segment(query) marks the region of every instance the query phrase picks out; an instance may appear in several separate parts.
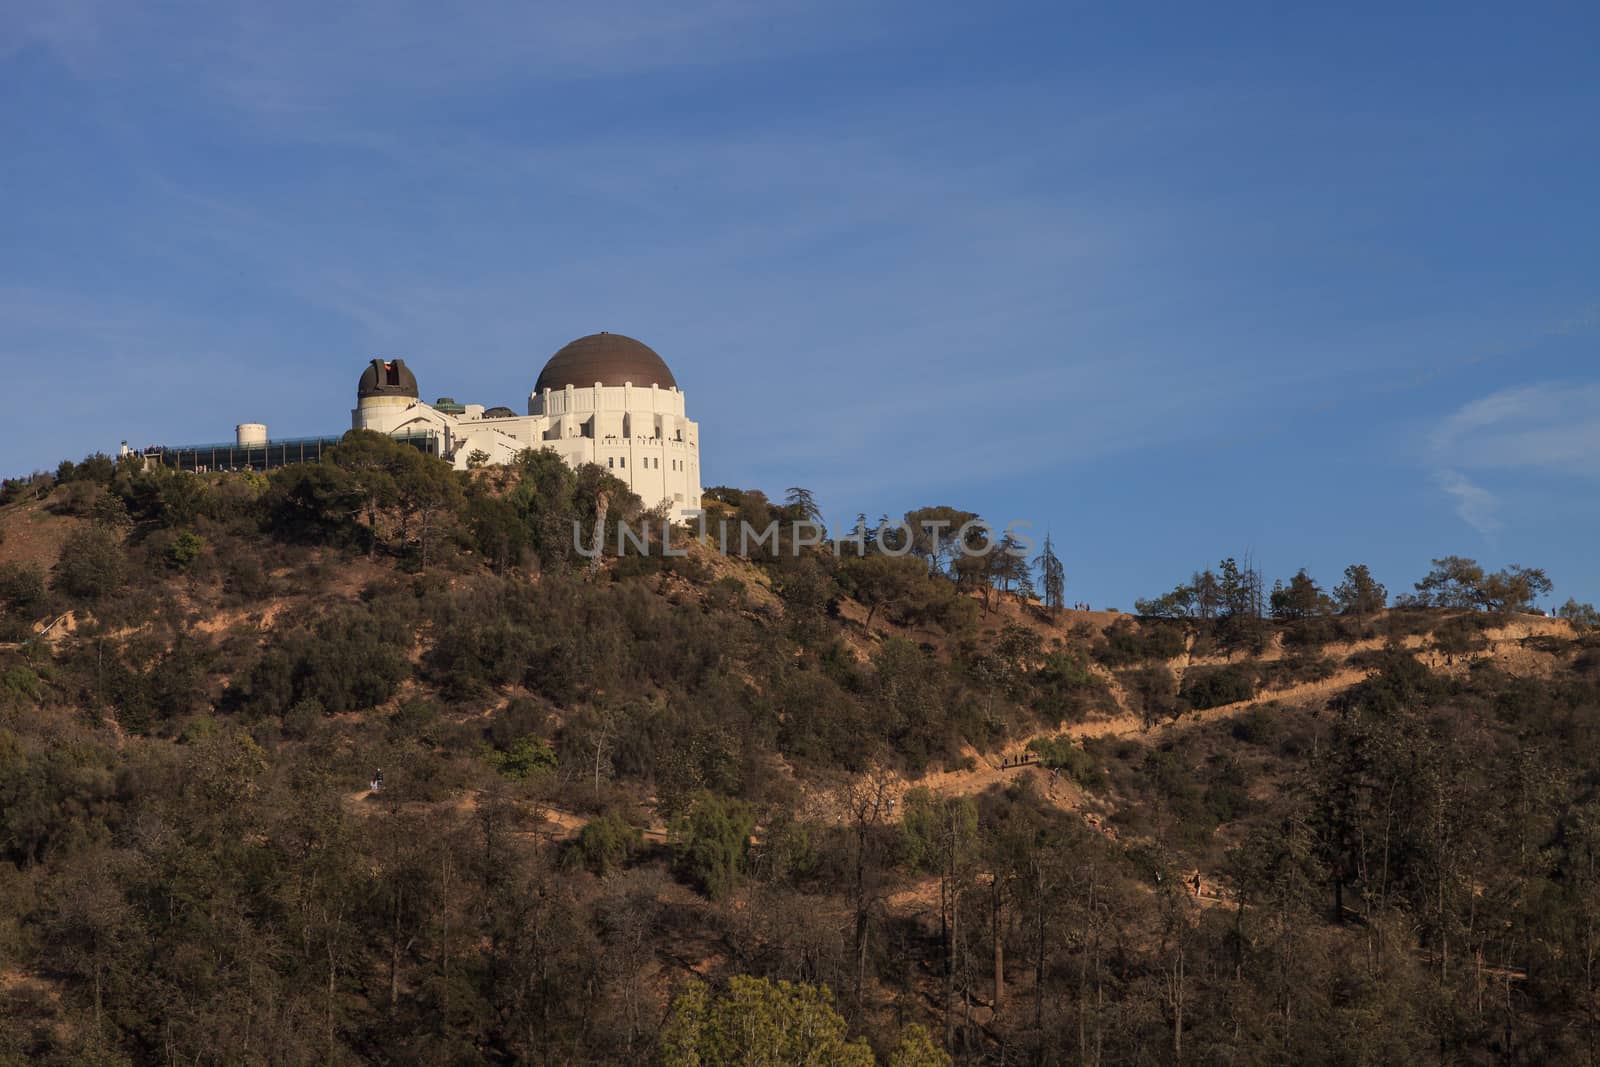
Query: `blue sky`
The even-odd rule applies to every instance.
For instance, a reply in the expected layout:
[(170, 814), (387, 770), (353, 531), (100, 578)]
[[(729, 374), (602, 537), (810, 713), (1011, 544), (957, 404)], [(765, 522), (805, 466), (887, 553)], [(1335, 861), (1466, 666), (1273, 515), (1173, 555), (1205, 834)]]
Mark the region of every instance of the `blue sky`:
[(605, 328), (644, 339), (670, 362), (701, 425), (706, 482), (815, 490), (832, 520), (945, 502), (1050, 531), (1068, 567), (1070, 599), (1124, 607), (1224, 555), (1252, 554), (1272, 577), (1306, 566), (1328, 583), (1359, 559), (1400, 592), (1446, 552), (1547, 567), (1562, 598), (1600, 599), (1600, 209), (1600, 67), (1594, 6), (1285, 6), (722, 2), (446, 5), (253, 3), (113, 4), (63, 0), (0, 13), (0, 361), (9, 401), (0, 433), (0, 470), (13, 475), (116, 444), (224, 440), (238, 421), (266, 421), (275, 437), (343, 430), (360, 370), (372, 356), (405, 357), (431, 396), (521, 407), (543, 361), (569, 339)]

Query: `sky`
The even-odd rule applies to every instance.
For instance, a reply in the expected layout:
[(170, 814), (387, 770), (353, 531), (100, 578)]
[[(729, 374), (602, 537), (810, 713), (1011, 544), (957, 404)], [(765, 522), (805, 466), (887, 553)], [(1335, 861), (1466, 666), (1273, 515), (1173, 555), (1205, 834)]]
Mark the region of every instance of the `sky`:
[(814, 492), (831, 522), (947, 503), (1050, 536), (1067, 569), (1068, 600), (1125, 608), (1225, 556), (1252, 557), (1271, 580), (1304, 567), (1328, 586), (1356, 561), (1401, 593), (1446, 553), (1545, 568), (1557, 585), (1552, 601), (1600, 599), (1600, 136), (1600, 10), (1593, 5), (1203, 5), (681, 0), (566, 3), (9, 2), (0, 16), (0, 473), (14, 476), (117, 445), (225, 441), (238, 421), (266, 422), (274, 438), (343, 431), (359, 374), (372, 357), (405, 358), (424, 394), (521, 409), (544, 361), (568, 340), (603, 329), (643, 339), (668, 361), (699, 424), (705, 483)]

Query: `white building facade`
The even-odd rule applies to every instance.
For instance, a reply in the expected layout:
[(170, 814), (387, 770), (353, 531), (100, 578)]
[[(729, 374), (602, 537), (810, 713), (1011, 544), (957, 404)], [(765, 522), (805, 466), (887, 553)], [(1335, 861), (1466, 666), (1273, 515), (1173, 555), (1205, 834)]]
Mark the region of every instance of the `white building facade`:
[(627, 484), (647, 508), (664, 504), (674, 517), (685, 517), (699, 510), (702, 490), (699, 467), (698, 424), (687, 418), (684, 395), (664, 361), (647, 345), (619, 334), (601, 333), (580, 338), (558, 351), (547, 363), (529, 396), (526, 416), (506, 408), (456, 403), (447, 397), (430, 404), (421, 402), (415, 377), (402, 361), (374, 360), (361, 377), (352, 426), (398, 436), (431, 435), (438, 440), (438, 454), (457, 468), (510, 463), (524, 449), (550, 449), (572, 466), (596, 462)]

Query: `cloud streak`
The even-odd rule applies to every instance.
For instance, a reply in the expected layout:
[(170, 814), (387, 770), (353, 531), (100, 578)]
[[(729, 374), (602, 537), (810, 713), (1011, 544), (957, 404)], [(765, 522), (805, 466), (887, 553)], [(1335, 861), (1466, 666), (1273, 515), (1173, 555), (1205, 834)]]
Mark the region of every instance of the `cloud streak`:
[(1430, 436), (1430, 450), (1435, 460), (1452, 468), (1470, 470), (1540, 472), (1589, 478), (1600, 477), (1600, 383), (1544, 382), (1501, 390), (1465, 405), (1443, 420)]
[(1492, 479), (1515, 486), (1531, 478), (1587, 481), (1600, 476), (1600, 383), (1542, 382), (1502, 389), (1464, 405), (1440, 421), (1429, 436), (1427, 448), (1435, 482), (1450, 499), (1458, 518), (1491, 542), (1503, 528), (1499, 495), (1481, 482)]

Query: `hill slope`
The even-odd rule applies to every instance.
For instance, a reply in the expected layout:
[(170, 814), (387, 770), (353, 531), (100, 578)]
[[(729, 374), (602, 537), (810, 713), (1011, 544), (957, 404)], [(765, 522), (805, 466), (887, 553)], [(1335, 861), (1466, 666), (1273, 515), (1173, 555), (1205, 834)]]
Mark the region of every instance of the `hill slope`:
[[(566, 523), (591, 523), (605, 473), (540, 467), (457, 478), (366, 444), (328, 465), (257, 476), (168, 476), (102, 468), (0, 505), (0, 856), (0, 1062), (617, 1062), (669, 1055), (681, 1027), (662, 1025), (687, 982), (749, 975), (828, 987), (841, 1022), (885, 1056), (921, 1022), (962, 1062), (1373, 1062), (1443, 1056), (1451, 1062), (1576, 1062), (1600, 1032), (1591, 968), (1599, 903), (1600, 640), (1560, 619), (1424, 609), (1292, 620), (1176, 620), (1064, 611), (927, 574), (926, 565), (858, 564), (823, 550), (747, 562), (680, 540), (685, 557), (610, 556), (593, 568), (562, 543)], [(759, 520), (784, 514), (753, 493), (728, 506)]]

